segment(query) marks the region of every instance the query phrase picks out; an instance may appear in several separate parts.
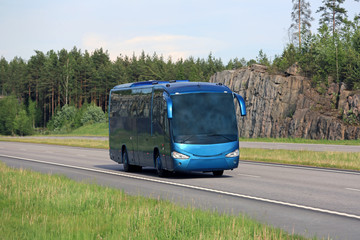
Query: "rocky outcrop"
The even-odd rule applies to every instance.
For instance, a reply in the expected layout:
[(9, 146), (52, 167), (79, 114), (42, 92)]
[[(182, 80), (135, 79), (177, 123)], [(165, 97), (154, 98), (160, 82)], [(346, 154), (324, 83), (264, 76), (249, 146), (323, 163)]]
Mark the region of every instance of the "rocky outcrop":
[(310, 86), (310, 80), (297, 74), (296, 66), (290, 69), (283, 75), (275, 75), (269, 74), (265, 66), (257, 65), (253, 65), (249, 67), (236, 70), (228, 70), (217, 73), (211, 77), (210, 82), (218, 82), (230, 87), (233, 91), (242, 95), (246, 103), (247, 109), (247, 116), (242, 118), (238, 112), (239, 122), (240, 136), (245, 137), (287, 137), (317, 139), (328, 139), (332, 140), (347, 139), (360, 139), (360, 127), (358, 124), (360, 121), (360, 93), (348, 91), (343, 85), (339, 90), (339, 84), (331, 83), (329, 88), (320, 93)]

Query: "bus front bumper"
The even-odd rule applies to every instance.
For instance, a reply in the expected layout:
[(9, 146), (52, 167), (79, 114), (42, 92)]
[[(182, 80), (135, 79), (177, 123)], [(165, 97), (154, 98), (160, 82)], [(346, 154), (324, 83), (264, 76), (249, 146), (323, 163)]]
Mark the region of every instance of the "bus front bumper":
[[(183, 144), (179, 145), (173, 150), (189, 157), (187, 158), (181, 158), (181, 159), (172, 157), (175, 171), (210, 171), (227, 170), (237, 168), (239, 163), (239, 153), (238, 151), (239, 147), (238, 142), (232, 142), (232, 143), (204, 145), (201, 146), (197, 145)], [(228, 154), (233, 152), (237, 150), (237, 155), (235, 156), (230, 155), (230, 158)]]
[(193, 157), (195, 158), (185, 159), (173, 159), (174, 161), (174, 170), (177, 171), (209, 171), (226, 170), (233, 169), (238, 167), (239, 159), (238, 157), (231, 158), (221, 157), (203, 157), (199, 158)]

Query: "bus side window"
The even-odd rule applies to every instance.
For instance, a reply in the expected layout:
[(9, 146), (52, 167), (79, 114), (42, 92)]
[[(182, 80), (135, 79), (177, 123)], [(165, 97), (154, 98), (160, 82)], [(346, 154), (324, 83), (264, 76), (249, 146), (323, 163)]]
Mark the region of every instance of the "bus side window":
[(162, 107), (163, 109), (162, 103), (162, 99), (163, 91), (161, 90), (156, 90), (154, 91), (153, 102), (153, 116), (152, 114), (153, 120), (152, 119), (153, 129), (153, 135), (162, 135), (164, 134), (162, 120)]
[(162, 104), (161, 104), (163, 108), (161, 110), (161, 115), (162, 119), (161, 120), (163, 128), (165, 132), (165, 135), (168, 136), (169, 136), (169, 122), (167, 112), (167, 103), (165, 99), (162, 99)]
[(135, 89), (137, 90), (133, 90), (134, 102), (133, 101), (134, 107), (134, 117), (136, 118), (136, 122), (137, 132), (141, 134), (150, 134), (151, 125), (150, 118), (151, 120), (150, 110), (151, 104), (152, 90), (150, 89)]

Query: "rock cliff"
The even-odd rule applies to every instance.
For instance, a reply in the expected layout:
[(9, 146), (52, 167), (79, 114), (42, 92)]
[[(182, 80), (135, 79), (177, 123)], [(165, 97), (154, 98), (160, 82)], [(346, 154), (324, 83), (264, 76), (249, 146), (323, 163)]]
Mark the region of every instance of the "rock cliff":
[(265, 66), (257, 65), (236, 70), (228, 70), (217, 73), (211, 77), (210, 82), (222, 83), (229, 87), (235, 92), (243, 96), (247, 107), (247, 116), (242, 118), (238, 112), (240, 136), (245, 137), (286, 137), (316, 139), (328, 139), (332, 140), (349, 139), (360, 139), (360, 92), (355, 92), (347, 91), (344, 85), (339, 90), (339, 85), (334, 83), (320, 94), (319, 92), (310, 86), (310, 80), (297, 74), (296, 66), (291, 68), (283, 75), (275, 75), (269, 74)]

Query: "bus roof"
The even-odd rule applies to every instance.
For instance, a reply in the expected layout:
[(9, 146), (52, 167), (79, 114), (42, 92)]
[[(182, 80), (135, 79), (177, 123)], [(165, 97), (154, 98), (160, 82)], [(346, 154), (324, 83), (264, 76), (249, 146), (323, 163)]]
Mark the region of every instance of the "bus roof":
[(163, 81), (151, 80), (149, 81), (140, 82), (132, 83), (128, 83), (115, 86), (112, 91), (123, 89), (133, 89), (150, 87), (151, 88), (155, 87), (156, 88), (162, 88), (171, 95), (176, 94), (196, 92), (232, 92), (229, 88), (224, 85), (220, 83), (196, 82), (189, 82), (189, 80), (177, 80)]

